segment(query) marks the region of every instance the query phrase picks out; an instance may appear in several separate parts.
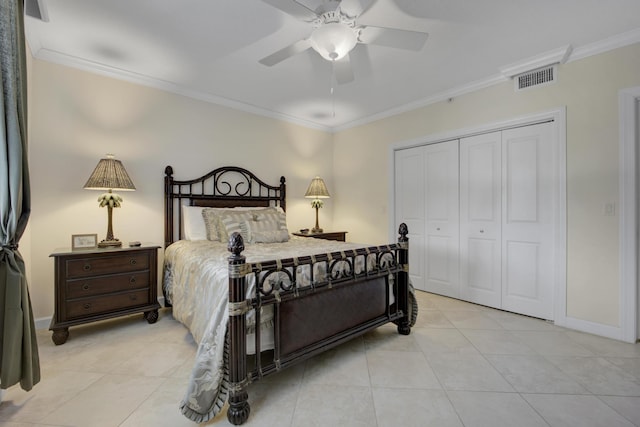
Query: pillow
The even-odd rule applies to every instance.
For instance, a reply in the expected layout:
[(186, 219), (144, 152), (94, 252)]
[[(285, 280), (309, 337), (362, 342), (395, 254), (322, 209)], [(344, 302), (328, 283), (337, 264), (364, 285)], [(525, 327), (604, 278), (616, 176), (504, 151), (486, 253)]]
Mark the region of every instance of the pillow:
[(220, 241), (228, 241), (229, 238), (235, 231), (241, 234), (244, 240), (248, 242), (248, 236), (242, 232), (240, 225), (244, 220), (253, 220), (256, 212), (252, 210), (244, 210), (234, 211), (230, 210), (226, 211), (220, 212), (219, 219), (219, 225), (218, 232)]
[(184, 239), (189, 240), (207, 240), (207, 231), (202, 215), (203, 207), (182, 205), (182, 214)]
[(220, 241), (220, 234), (219, 213), (216, 209), (210, 208), (204, 208), (201, 213), (202, 220), (205, 226), (206, 239), (212, 241)]
[[(282, 228), (279, 220), (263, 219), (261, 220), (244, 220), (240, 225), (242, 232), (244, 238), (246, 234), (246, 238), (249, 243), (276, 243), (287, 242), (289, 239), (289, 233), (286, 227)], [(260, 215), (264, 217), (268, 215)]]
[[(284, 210), (280, 207), (244, 207), (222, 208), (210, 208), (206, 207), (201, 211), (201, 215), (204, 220), (206, 239), (214, 241), (228, 241), (230, 235), (235, 231), (242, 233), (239, 227), (239, 221), (249, 218), (253, 218), (254, 213), (265, 211), (264, 212), (280, 213), (284, 215)], [(227, 224), (230, 228), (229, 231), (222, 221), (224, 215), (226, 218)], [(285, 217), (285, 227), (286, 229), (286, 215)], [(246, 236), (242, 236), (246, 241)]]
[(258, 221), (269, 221), (277, 224), (278, 228), (283, 230), (287, 230), (286, 218), (286, 214), (282, 211), (277, 210), (273, 208), (269, 208), (269, 209), (258, 211), (257, 210), (255, 220)]

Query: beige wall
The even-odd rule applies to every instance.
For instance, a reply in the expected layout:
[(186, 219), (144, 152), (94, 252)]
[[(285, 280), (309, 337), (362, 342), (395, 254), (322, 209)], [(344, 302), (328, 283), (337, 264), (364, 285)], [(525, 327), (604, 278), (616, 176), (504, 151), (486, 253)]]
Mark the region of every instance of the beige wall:
[[(30, 150), (32, 187), (31, 246), (29, 255), (31, 295), (36, 319), (53, 315), (53, 260), (48, 257), (56, 248), (70, 246), (70, 235), (80, 233), (98, 233), (100, 240), (106, 235), (107, 211), (96, 204), (99, 193), (82, 188), (100, 158), (111, 152), (122, 161), (137, 188), (136, 192), (123, 192), (124, 204), (114, 211), (114, 235), (125, 242), (134, 240), (163, 244), (163, 181), (165, 165), (173, 165), (175, 179), (194, 178), (222, 165), (237, 165), (250, 169), (268, 183), (277, 184), (281, 175), (287, 178), (288, 225), (291, 230), (314, 226), (315, 217), (308, 200), (302, 197), (310, 181), (316, 174), (322, 176), (333, 191), (331, 134), (229, 109), (162, 91), (93, 74), (35, 59), (31, 60), (30, 111)], [(330, 198), (321, 213), (320, 222), (329, 229), (332, 224), (332, 202)]]
[(566, 106), (567, 128), (567, 316), (611, 326), (619, 326), (619, 289), (618, 216), (604, 216), (604, 203), (614, 202), (619, 208), (618, 185), (618, 93), (621, 89), (640, 85), (640, 43), (560, 66), (556, 84), (515, 93), (510, 81), (453, 99), (334, 134), (334, 185), (339, 188), (334, 201), (334, 227), (349, 230), (352, 241), (382, 242), (389, 239), (387, 225), (393, 213), (388, 205), (390, 146), (395, 143), (496, 122)]

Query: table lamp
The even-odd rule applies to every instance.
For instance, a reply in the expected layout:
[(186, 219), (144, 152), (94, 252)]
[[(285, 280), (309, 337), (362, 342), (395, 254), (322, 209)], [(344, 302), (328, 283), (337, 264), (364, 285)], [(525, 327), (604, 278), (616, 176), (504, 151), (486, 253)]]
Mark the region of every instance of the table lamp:
[(305, 194), (305, 198), (311, 198), (315, 199), (311, 202), (311, 206), (316, 209), (316, 219), (315, 226), (312, 230), (312, 233), (320, 233), (324, 230), (319, 227), (318, 212), (319, 208), (323, 207), (323, 201), (319, 199), (330, 198), (330, 196), (326, 186), (322, 178), (318, 176), (313, 178)]
[(93, 190), (108, 190), (98, 198), (99, 206), (108, 208), (108, 225), (106, 238), (98, 243), (98, 247), (119, 247), (123, 244), (120, 240), (114, 237), (112, 223), (113, 208), (119, 208), (123, 199), (111, 190), (128, 191), (134, 191), (135, 187), (121, 162), (115, 159), (112, 154), (107, 154), (107, 158), (101, 159), (86, 183), (83, 188)]

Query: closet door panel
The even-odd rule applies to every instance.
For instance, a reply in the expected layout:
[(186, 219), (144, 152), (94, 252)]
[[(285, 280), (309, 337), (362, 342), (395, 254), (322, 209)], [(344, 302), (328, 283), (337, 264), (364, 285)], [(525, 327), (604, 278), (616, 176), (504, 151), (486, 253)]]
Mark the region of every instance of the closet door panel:
[(415, 289), (426, 290), (425, 277), (425, 236), (424, 232), (425, 226), (424, 198), (425, 188), (424, 161), (424, 146), (395, 151), (395, 212), (396, 224), (404, 222), (408, 225), (410, 244), (409, 258), (410, 280)]
[(553, 148), (552, 124), (546, 123), (503, 131), (503, 219), (502, 231), (503, 237), (503, 309), (546, 319), (553, 319), (554, 257), (554, 204), (556, 199)]
[(424, 167), (426, 184), (425, 191), (426, 233), (426, 287), (428, 291), (455, 298), (459, 298), (459, 275), (458, 271), (459, 243), (459, 197), (458, 190), (459, 176), (458, 141), (454, 140), (425, 146)]
[(497, 132), (460, 139), (460, 290), (462, 299), (489, 306), (500, 308), (502, 299), (501, 278), (501, 253), (502, 249), (501, 238), (502, 197), (501, 182), (502, 171), (501, 164), (501, 132)]

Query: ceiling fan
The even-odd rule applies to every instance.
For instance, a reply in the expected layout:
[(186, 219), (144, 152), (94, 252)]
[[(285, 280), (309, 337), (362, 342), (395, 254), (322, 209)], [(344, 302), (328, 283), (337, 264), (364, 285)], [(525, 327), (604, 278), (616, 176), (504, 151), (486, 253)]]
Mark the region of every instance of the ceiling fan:
[(313, 29), (309, 36), (271, 54), (259, 60), (262, 65), (273, 66), (292, 56), (311, 48), (327, 60), (333, 62), (336, 80), (340, 84), (347, 83), (354, 80), (354, 76), (349, 55), (352, 49), (358, 44), (371, 44), (416, 51), (421, 50), (428, 37), (428, 33), (423, 32), (356, 24), (356, 20), (373, 4), (374, 0), (323, 0), (315, 9), (311, 9), (312, 0), (262, 0), (266, 3), (271, 5), (284, 12), (312, 25)]

